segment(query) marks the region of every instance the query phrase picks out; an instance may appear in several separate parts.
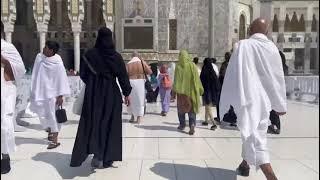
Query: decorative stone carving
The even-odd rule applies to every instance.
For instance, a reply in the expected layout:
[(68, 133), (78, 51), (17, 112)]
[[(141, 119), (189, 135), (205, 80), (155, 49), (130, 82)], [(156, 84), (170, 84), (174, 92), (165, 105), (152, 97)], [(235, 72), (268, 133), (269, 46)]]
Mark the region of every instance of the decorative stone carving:
[(14, 24), (16, 20), (16, 8), (15, 1), (13, 0), (2, 0), (1, 3), (1, 20), (4, 26), (5, 38), (8, 42), (11, 42), (11, 35), (14, 30)]
[(113, 0), (103, 0), (103, 17), (106, 23), (106, 25), (112, 32), (114, 28), (114, 26), (113, 28), (114, 24), (114, 14), (113, 9), (114, 7)]
[(68, 0), (68, 14), (69, 18), (72, 23), (79, 23), (81, 24), (83, 20), (84, 16), (84, 4), (83, 0)]
[(145, 18), (150, 18), (155, 17), (155, 0), (123, 0), (124, 16), (126, 18), (130, 17), (131, 18), (135, 17), (136, 16), (141, 16)]
[(84, 18), (84, 4), (83, 0), (68, 0), (68, 15), (70, 19), (73, 33), (74, 41), (74, 69), (75, 71), (79, 71), (80, 69), (80, 35), (82, 22)]
[(50, 5), (49, 0), (33, 0), (33, 10), (34, 18), (36, 22), (38, 31), (40, 36), (40, 50), (41, 52), (44, 46), (45, 46), (46, 34), (48, 30), (48, 26), (50, 18)]

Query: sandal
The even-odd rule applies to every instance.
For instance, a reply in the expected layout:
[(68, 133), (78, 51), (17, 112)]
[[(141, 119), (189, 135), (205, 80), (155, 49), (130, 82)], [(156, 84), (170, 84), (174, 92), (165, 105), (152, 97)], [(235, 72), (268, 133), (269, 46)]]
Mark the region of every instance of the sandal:
[(209, 122), (206, 121), (202, 122), (203, 127), (204, 126), (207, 126), (209, 124), (207, 123)]
[(216, 130), (217, 129), (217, 125), (212, 125), (210, 129), (211, 130)]
[(103, 163), (103, 167), (105, 168), (114, 167), (113, 165), (113, 161), (108, 161), (105, 163)]
[(59, 145), (60, 147), (60, 143), (58, 142), (50, 142), (50, 143), (47, 148), (48, 149), (53, 149), (58, 147)]
[(52, 132), (51, 131), (51, 127), (50, 129), (49, 127), (44, 130), (48, 133)]
[(132, 115), (129, 121), (130, 123), (134, 123), (135, 121), (134, 122), (134, 117)]
[(186, 126), (184, 125), (179, 125), (177, 128), (178, 130), (183, 131), (184, 130)]
[(52, 133), (48, 133), (48, 141), (53, 141), (54, 139), (54, 134)]

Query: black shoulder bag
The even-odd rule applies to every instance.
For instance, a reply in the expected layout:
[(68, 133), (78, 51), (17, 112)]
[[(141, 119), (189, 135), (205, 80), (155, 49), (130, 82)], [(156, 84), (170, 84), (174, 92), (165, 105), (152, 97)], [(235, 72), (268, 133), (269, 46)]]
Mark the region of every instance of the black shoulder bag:
[(60, 123), (65, 123), (67, 120), (67, 115), (65, 109), (62, 108), (62, 104), (56, 111), (55, 113), (57, 122)]
[(152, 88), (151, 83), (148, 78), (145, 72), (144, 65), (141, 59), (141, 62), (142, 66), (146, 81), (145, 84), (145, 88), (147, 92), (153, 92), (153, 89)]

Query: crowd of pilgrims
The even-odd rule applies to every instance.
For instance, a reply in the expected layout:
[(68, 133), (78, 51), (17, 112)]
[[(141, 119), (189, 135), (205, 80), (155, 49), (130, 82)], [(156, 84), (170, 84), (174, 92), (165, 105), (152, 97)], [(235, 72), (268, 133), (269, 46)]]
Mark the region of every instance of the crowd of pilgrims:
[[(161, 109), (161, 116), (166, 116), (170, 109), (170, 103), (177, 102), (178, 117), (179, 123), (178, 130), (183, 131), (186, 127), (185, 115), (188, 114), (189, 120), (189, 135), (195, 134), (196, 116), (202, 104), (205, 108), (205, 118), (201, 125), (211, 124), (210, 130), (215, 130), (223, 121), (236, 128), (237, 117), (231, 105), (228, 112), (223, 117), (219, 117), (219, 105), (221, 90), (225, 74), (232, 52), (225, 52), (224, 61), (219, 70), (216, 58), (204, 58), (202, 68), (199, 68), (197, 57), (193, 58), (185, 49), (180, 51), (177, 63), (148, 64), (140, 58), (138, 53), (134, 52), (130, 61), (126, 64), (119, 53), (115, 49), (112, 37), (112, 32), (107, 28), (101, 28), (94, 47), (86, 51), (81, 60), (79, 76), (85, 85), (78, 129), (72, 153), (70, 166), (74, 167), (79, 166), (85, 161), (89, 154), (93, 154), (92, 167), (105, 168), (112, 166), (113, 161), (122, 161), (122, 103), (127, 104), (127, 109), (131, 116), (130, 123), (143, 123), (143, 117), (146, 112), (146, 104), (157, 102), (160, 95)], [(47, 41), (43, 53), (39, 53), (36, 58), (32, 76), (31, 99), (31, 109), (38, 115), (44, 130), (48, 133), (49, 149), (57, 148), (60, 144), (58, 140), (58, 135), (62, 124), (57, 121), (55, 114), (56, 109), (63, 104), (63, 97), (71, 93), (67, 80), (67, 73), (63, 71), (63, 64), (61, 58), (58, 54), (59, 46), (56, 42)], [(6, 173), (10, 171), (10, 161), (9, 154), (16, 148), (8, 142), (6, 151), (1, 144), (2, 157), (1, 164), (1, 172)], [(277, 130), (271, 125), (267, 131), (280, 134), (280, 124), (277, 120)], [(18, 79), (13, 65), (11, 65), (13, 70), (12, 77)], [(274, 119), (279, 119), (278, 115), (271, 112), (270, 116)], [(3, 43), (1, 40), (1, 56), (3, 53)], [(213, 115), (213, 107), (215, 107), (217, 114)], [(8, 129), (13, 128), (8, 126), (6, 130), (8, 135)], [(3, 136), (3, 126), (0, 132)]]

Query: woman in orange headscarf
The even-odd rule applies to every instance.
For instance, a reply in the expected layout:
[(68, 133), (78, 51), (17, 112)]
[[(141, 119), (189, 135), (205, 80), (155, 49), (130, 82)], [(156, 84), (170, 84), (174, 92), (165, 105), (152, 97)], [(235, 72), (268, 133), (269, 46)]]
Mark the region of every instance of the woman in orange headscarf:
[(160, 69), (160, 73), (158, 77), (159, 89), (161, 101), (162, 109), (161, 114), (162, 116), (166, 116), (167, 112), (169, 111), (171, 95), (172, 84), (172, 80), (170, 78), (168, 71), (168, 66), (165, 64), (163, 64)]

